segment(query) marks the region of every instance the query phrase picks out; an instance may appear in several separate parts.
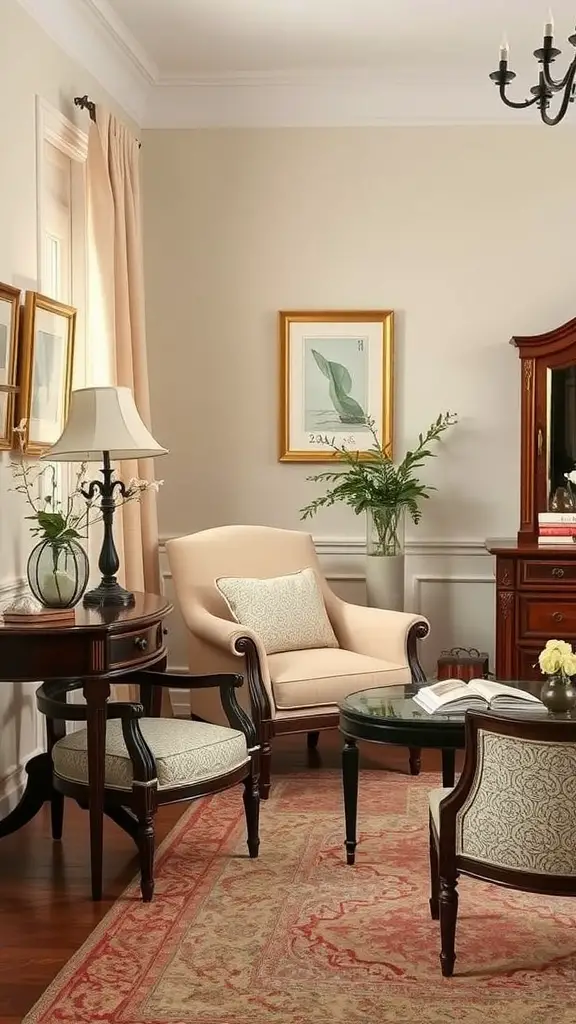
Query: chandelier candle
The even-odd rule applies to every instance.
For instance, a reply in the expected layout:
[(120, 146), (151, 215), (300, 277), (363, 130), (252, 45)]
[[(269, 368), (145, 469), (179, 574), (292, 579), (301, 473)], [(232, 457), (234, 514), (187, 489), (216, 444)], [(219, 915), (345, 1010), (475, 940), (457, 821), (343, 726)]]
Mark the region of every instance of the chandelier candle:
[[(509, 48), (505, 39), (500, 46), (498, 70), (491, 73), (489, 77), (498, 86), (500, 97), (506, 106), (515, 109), (525, 109), (536, 105), (543, 123), (552, 126), (559, 124), (566, 114), (569, 104), (575, 100), (576, 55), (572, 60), (564, 76), (560, 79), (554, 78), (551, 73), (551, 66), (562, 51), (554, 46), (554, 22), (550, 11), (544, 26), (542, 46), (534, 51), (534, 55), (541, 68), (538, 72), (538, 81), (530, 90), (531, 98), (520, 101), (510, 100), (506, 93), (507, 88), (516, 77), (515, 73), (508, 68)], [(551, 101), (557, 93), (561, 96), (559, 106), (555, 116), (548, 113)], [(572, 46), (576, 48), (576, 32), (567, 39)]]

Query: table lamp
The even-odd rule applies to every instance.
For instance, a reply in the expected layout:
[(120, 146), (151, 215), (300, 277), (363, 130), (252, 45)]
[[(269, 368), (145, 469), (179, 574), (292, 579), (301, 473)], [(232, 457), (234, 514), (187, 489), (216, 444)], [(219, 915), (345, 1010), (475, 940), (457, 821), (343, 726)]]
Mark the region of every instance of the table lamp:
[(127, 607), (134, 604), (134, 594), (122, 587), (115, 578), (120, 564), (113, 536), (113, 520), (115, 508), (115, 494), (125, 498), (128, 492), (122, 480), (114, 480), (111, 460), (138, 459), (150, 458), (168, 453), (152, 437), (139, 415), (131, 390), (126, 387), (92, 387), (75, 390), (71, 393), (70, 409), (64, 431), (52, 447), (42, 458), (50, 461), (85, 462), (103, 461), (102, 477), (82, 486), (81, 491), (87, 501), (91, 501), (99, 494), (103, 525), (103, 540), (98, 563), (102, 578), (98, 586), (84, 595), (83, 605), (97, 607)]

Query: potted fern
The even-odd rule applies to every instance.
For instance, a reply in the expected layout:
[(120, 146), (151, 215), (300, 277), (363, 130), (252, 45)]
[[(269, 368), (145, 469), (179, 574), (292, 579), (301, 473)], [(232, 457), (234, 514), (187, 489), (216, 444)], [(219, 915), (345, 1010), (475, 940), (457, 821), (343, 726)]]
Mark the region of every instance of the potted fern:
[(366, 420), (372, 439), (368, 455), (362, 455), (331, 443), (327, 437), (324, 442), (331, 447), (334, 456), (344, 463), (344, 468), (325, 472), (306, 478), (311, 482), (331, 484), (325, 494), (315, 499), (301, 510), (301, 519), (312, 518), (320, 508), (344, 502), (351, 506), (356, 514), (367, 513), (367, 565), (366, 572), (368, 605), (403, 611), (404, 605), (404, 522), (407, 514), (416, 525), (421, 519), (421, 501), (428, 498), (435, 488), (419, 481), (415, 473), (427, 459), (436, 456), (431, 447), (447, 429), (457, 422), (456, 414), (448, 412), (439, 415), (424, 434), (420, 434), (415, 448), (406, 453), (401, 463), (395, 464), (379, 441), (373, 419)]

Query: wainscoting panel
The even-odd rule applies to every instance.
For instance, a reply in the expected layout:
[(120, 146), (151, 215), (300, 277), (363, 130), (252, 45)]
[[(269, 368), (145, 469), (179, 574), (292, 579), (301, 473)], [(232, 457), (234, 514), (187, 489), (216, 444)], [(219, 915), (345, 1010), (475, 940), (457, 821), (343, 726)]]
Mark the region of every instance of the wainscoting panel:
[[(422, 664), (429, 675), (435, 675), (437, 659), (442, 650), (455, 646), (475, 647), (488, 652), (491, 668), (494, 663), (494, 606), (495, 594), (492, 556), (487, 553), (482, 540), (456, 540), (452, 541), (408, 541), (406, 547), (405, 608), (428, 617), (431, 624), (430, 638), (421, 645)], [(322, 568), (334, 591), (345, 600), (359, 604), (366, 604), (365, 573), (365, 542), (358, 538), (319, 538), (314, 541)], [(187, 671), (187, 649), (184, 623), (177, 608), (165, 548), (166, 537), (161, 542), (161, 568), (164, 591), (176, 606), (168, 621), (170, 668), (175, 671)], [(189, 704), (181, 692), (174, 691), (172, 695), (176, 713), (185, 713)]]

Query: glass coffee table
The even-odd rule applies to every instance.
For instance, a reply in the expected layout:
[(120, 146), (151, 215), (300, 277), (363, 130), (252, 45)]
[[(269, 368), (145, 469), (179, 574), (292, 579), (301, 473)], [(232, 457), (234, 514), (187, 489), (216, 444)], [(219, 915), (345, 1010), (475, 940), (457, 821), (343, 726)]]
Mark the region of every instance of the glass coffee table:
[[(347, 864), (353, 864), (355, 859), (359, 761), (358, 740), (392, 744), (408, 747), (410, 751), (410, 765), (413, 775), (419, 770), (420, 748), (439, 749), (442, 753), (442, 786), (451, 788), (454, 784), (456, 750), (463, 749), (465, 741), (465, 716), (461, 714), (426, 713), (412, 698), (418, 689), (411, 685), (363, 690), (349, 695), (340, 704), (340, 727), (345, 743), (342, 754), (342, 761), (346, 838), (345, 843)], [(538, 682), (526, 682), (506, 680), (506, 684), (538, 694), (542, 684)]]

